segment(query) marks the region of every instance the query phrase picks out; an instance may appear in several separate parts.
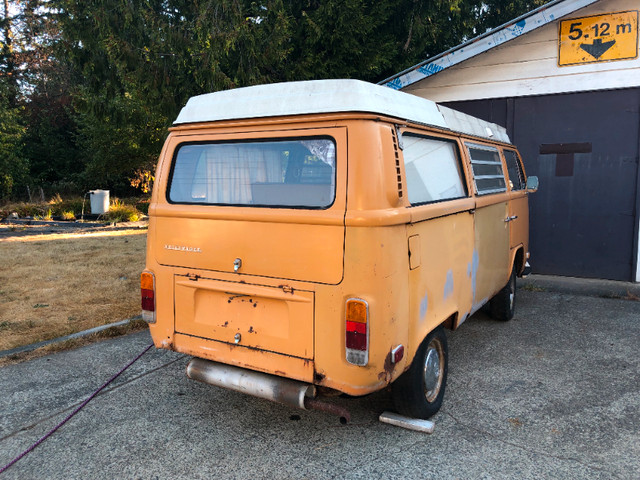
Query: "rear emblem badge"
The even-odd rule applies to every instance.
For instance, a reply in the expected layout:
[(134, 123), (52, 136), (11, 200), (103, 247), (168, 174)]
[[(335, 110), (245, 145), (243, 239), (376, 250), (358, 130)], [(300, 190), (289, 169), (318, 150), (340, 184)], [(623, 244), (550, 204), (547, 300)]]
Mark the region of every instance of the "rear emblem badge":
[(193, 247), (178, 245), (174, 245), (166, 244), (165, 243), (164, 248), (168, 250), (180, 251), (198, 253), (202, 252), (200, 247)]

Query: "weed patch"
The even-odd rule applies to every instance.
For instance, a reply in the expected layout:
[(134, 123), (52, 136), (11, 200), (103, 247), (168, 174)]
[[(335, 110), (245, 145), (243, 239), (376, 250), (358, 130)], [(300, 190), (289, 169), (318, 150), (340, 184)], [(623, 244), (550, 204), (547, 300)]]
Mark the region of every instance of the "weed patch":
[(523, 290), (533, 292), (544, 292), (547, 290), (544, 288), (531, 283), (530, 283), (521, 287)]

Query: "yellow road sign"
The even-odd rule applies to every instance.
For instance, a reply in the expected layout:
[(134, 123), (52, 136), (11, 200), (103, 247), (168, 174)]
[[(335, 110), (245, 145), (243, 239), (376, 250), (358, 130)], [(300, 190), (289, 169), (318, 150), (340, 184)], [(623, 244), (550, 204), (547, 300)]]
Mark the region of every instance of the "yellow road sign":
[(638, 11), (626, 11), (587, 17), (575, 18), (561, 21), (559, 31), (559, 49), (558, 64), (562, 66), (638, 58)]

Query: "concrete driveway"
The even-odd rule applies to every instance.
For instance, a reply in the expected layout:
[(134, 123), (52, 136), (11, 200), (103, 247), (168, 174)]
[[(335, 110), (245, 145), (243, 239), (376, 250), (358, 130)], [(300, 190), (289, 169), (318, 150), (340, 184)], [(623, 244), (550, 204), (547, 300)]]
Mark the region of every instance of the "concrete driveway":
[[(392, 408), (388, 391), (357, 399), (337, 398), (333, 401), (351, 409), (352, 423), (342, 426), (336, 417), (319, 412), (299, 411), (188, 380), (183, 372), (188, 358), (171, 352), (152, 350), (45, 443), (0, 476), (7, 479), (86, 478), (239, 478), (536, 478), (639, 478), (640, 466), (640, 302), (519, 289), (516, 318), (509, 323), (498, 323), (479, 312), (454, 333), (449, 333), (450, 361), (449, 381), (442, 411), (434, 417), (436, 429), (430, 436), (379, 423), (376, 418), (383, 410)], [(0, 468), (63, 419), (72, 409), (151, 342), (146, 332), (92, 345), (0, 369)]]

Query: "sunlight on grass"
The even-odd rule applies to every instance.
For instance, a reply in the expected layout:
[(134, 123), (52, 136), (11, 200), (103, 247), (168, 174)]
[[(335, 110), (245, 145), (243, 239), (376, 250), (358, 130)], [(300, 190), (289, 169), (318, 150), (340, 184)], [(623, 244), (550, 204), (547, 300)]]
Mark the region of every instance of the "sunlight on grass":
[(40, 242), (44, 242), (68, 239), (80, 239), (92, 237), (108, 237), (121, 236), (142, 235), (146, 235), (147, 231), (146, 229), (127, 229), (129, 230), (109, 231), (88, 232), (82, 233), (54, 233), (45, 235), (39, 234), (16, 237), (11, 237), (4, 239), (0, 239), (0, 243)]

